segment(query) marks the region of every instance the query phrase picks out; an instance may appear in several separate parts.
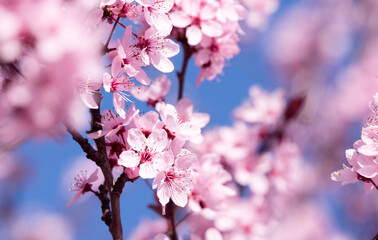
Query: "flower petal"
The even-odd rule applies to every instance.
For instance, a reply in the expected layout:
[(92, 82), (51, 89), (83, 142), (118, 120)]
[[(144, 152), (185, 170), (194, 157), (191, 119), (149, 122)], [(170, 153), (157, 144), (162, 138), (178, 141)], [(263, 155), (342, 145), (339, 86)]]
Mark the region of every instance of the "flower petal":
[(133, 168), (137, 166), (138, 166), (139, 162), (140, 162), (140, 158), (138, 154), (133, 151), (129, 150), (128, 151), (124, 151), (120, 154), (118, 162), (118, 164), (128, 168)]

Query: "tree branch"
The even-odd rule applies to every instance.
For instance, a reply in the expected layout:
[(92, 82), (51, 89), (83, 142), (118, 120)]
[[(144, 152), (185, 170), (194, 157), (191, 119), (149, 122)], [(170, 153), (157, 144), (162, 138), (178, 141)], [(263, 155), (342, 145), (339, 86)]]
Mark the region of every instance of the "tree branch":
[[(112, 235), (114, 240), (123, 240), (123, 233), (121, 220), (120, 209), (120, 195), (113, 191), (113, 185), (114, 181), (112, 173), (112, 169), (109, 162), (107, 157), (105, 141), (104, 137), (100, 137), (102, 138), (94, 139), (99, 152), (104, 156), (104, 163), (100, 167), (103, 173), (105, 179), (105, 183), (109, 191), (110, 198), (112, 219), (109, 229)], [(99, 93), (95, 96), (96, 103), (100, 106), (96, 109), (90, 109), (91, 119), (91, 132), (95, 132), (103, 129), (99, 123), (101, 122), (100, 105), (103, 96)]]
[(179, 84), (178, 99), (179, 100), (183, 98), (183, 93), (185, 77), (186, 72), (190, 57), (192, 56), (192, 50), (189, 44), (188, 43), (186, 38), (182, 38), (178, 40), (181, 42), (184, 53), (183, 64), (182, 62), (181, 70), (180, 72), (176, 72), (178, 79)]

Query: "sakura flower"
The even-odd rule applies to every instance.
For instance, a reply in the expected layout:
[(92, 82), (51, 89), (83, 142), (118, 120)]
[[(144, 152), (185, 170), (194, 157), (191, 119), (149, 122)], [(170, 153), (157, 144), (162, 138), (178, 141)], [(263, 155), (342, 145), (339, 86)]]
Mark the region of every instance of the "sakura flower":
[(152, 26), (160, 32), (167, 33), (165, 34), (170, 34), (172, 29), (172, 24), (168, 16), (168, 13), (172, 8), (174, 4), (174, 0), (154, 0), (152, 4), (150, 0), (147, 4), (142, 3), (147, 1), (138, 1), (143, 7), (144, 5), (144, 16), (147, 23)]
[(220, 157), (216, 154), (206, 154), (199, 159), (195, 168), (198, 173), (195, 184), (192, 190), (190, 197), (189, 206), (193, 211), (198, 212), (205, 208), (210, 209), (217, 211), (222, 209), (222, 207), (225, 207), (225, 202), (224, 200), (228, 197), (234, 196), (237, 192), (225, 184), (232, 180), (232, 176), (224, 168), (220, 163)]
[(284, 96), (284, 92), (281, 90), (277, 90), (272, 93), (268, 93), (263, 90), (258, 86), (254, 86), (250, 88), (249, 93), (250, 99), (241, 106), (236, 109), (234, 113), (235, 117), (244, 121), (248, 123), (256, 123), (266, 125), (274, 125), (277, 123), (283, 112), (286, 104)]
[(193, 105), (190, 99), (181, 99), (178, 103), (176, 109), (173, 105), (162, 103), (157, 104), (157, 110), (159, 111), (161, 119), (164, 124), (163, 128), (167, 131), (169, 138), (173, 139), (177, 137), (183, 140), (190, 140), (198, 143), (201, 139), (201, 130), (209, 121), (209, 115), (202, 113), (193, 113)]
[(164, 163), (161, 159), (161, 154), (165, 149), (168, 143), (167, 135), (165, 131), (161, 129), (154, 130), (147, 138), (145, 136), (140, 129), (134, 128), (129, 130), (127, 138), (127, 141), (131, 148), (130, 150), (122, 152), (119, 159), (118, 163), (123, 166), (130, 168), (139, 166), (139, 175), (143, 178), (154, 178), (159, 171), (164, 167)]
[(223, 33), (223, 29), (221, 24), (215, 19), (217, 10), (219, 7), (219, 3), (215, 1), (193, 0), (195, 1), (182, 1), (182, 10), (177, 10), (180, 11), (174, 14), (176, 15), (172, 17), (174, 26), (183, 28), (186, 27), (186, 38), (188, 39), (188, 43), (193, 46), (198, 44), (202, 41), (203, 34), (210, 37), (220, 37)]
[(351, 168), (350, 168), (345, 165), (343, 165), (343, 169), (332, 173), (331, 175), (331, 179), (335, 181), (342, 181), (341, 185), (344, 185), (352, 183), (358, 182), (358, 175), (356, 171), (359, 167), (357, 163), (358, 154), (357, 153), (354, 149), (350, 149), (346, 150), (346, 156), (348, 163), (353, 167)]
[(230, 59), (234, 56), (239, 53), (240, 50), (237, 44), (239, 40), (238, 36), (236, 34), (232, 28), (229, 33), (217, 38), (212, 38), (204, 36), (200, 44), (201, 49), (196, 53), (195, 64), (200, 67), (200, 72), (196, 82), (196, 86), (199, 86), (204, 79), (213, 80), (217, 75), (222, 73), (225, 62), (225, 60)]
[(190, 192), (193, 187), (194, 183), (194, 178), (196, 175), (192, 167), (196, 160), (196, 155), (187, 151), (183, 151), (176, 158), (170, 150), (164, 154), (164, 160), (167, 166), (165, 170), (159, 172), (156, 176), (153, 182), (153, 189), (157, 189), (157, 195), (159, 200), (163, 207), (163, 215), (165, 206), (169, 202), (170, 198), (177, 206), (184, 207), (186, 206)]
[(130, 101), (127, 96), (129, 96), (124, 92), (129, 92), (134, 85), (127, 76), (123, 73), (121, 66), (121, 58), (115, 58), (112, 63), (111, 72), (111, 76), (108, 72), (103, 74), (103, 84), (105, 91), (113, 93), (113, 104), (116, 111), (121, 117), (121, 118), (125, 118), (126, 113), (124, 109), (125, 105), (125, 101)]
[(134, 104), (132, 104), (130, 108), (127, 112), (124, 119), (121, 118), (114, 113), (110, 110), (104, 110), (101, 116), (101, 125), (103, 126), (103, 130), (100, 130), (96, 132), (88, 134), (87, 136), (94, 139), (97, 139), (103, 136), (107, 138), (109, 138), (116, 135), (127, 125), (132, 121), (134, 117), (138, 115), (139, 110), (136, 109)]
[(128, 26), (126, 29), (121, 41), (117, 41), (117, 51), (118, 55), (114, 58), (118, 59), (114, 62), (117, 64), (121, 63), (121, 65), (128, 75), (128, 76), (133, 77), (138, 81), (143, 84), (148, 85), (150, 82), (149, 78), (141, 67), (145, 65), (142, 61), (138, 56), (138, 53), (136, 49), (132, 47), (132, 42), (131, 44), (132, 36), (132, 26)]
[(146, 102), (153, 107), (159, 102), (166, 100), (164, 98), (169, 91), (171, 86), (171, 81), (165, 76), (167, 75), (162, 75), (158, 77), (157, 77), (155, 81), (148, 87), (144, 86), (136, 86), (131, 90), (131, 94), (136, 98), (142, 101)]
[(158, 128), (158, 123), (160, 122), (158, 113), (157, 113), (154, 111), (150, 111), (139, 117), (138, 115), (134, 120), (134, 124), (135, 122), (136, 127), (140, 129), (147, 138), (151, 133), (153, 130)]
[(92, 184), (91, 183), (95, 182), (98, 178), (98, 169), (97, 169), (88, 177), (87, 178), (87, 173), (85, 170), (83, 173), (83, 171), (75, 177), (75, 181), (77, 181), (73, 184), (71, 185), (74, 186), (68, 190), (73, 191), (77, 191), (73, 198), (66, 206), (68, 207), (72, 204), (76, 202), (82, 194), (84, 194), (87, 192), (92, 191), (91, 186), (92, 188)]
[(141, 51), (141, 57), (143, 62), (148, 65), (151, 63), (156, 68), (160, 71), (165, 73), (174, 71), (174, 66), (172, 62), (167, 58), (177, 55), (179, 52), (179, 45), (175, 43), (169, 39), (165, 39), (167, 34), (159, 32), (153, 28), (146, 29), (145, 36), (138, 38), (138, 47)]
[(94, 98), (96, 93), (98, 93), (101, 86), (101, 81), (91, 80), (93, 79), (88, 79), (85, 81), (81, 81), (76, 85), (76, 89), (82, 100), (84, 104), (88, 107), (92, 109), (98, 109), (98, 104), (97, 104), (95, 99)]

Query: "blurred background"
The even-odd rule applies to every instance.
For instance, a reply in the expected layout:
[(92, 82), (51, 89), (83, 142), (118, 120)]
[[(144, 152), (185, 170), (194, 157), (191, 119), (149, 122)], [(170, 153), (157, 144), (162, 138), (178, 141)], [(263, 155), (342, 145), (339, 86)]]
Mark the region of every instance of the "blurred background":
[[(183, 96), (192, 99), (196, 111), (210, 114), (211, 118), (205, 132), (220, 126), (229, 126), (233, 124), (232, 111), (248, 97), (248, 89), (253, 85), (258, 85), (270, 92), (278, 88), (284, 88), (288, 97), (300, 94), (306, 95), (306, 102), (297, 120), (298, 127), (294, 129), (292, 135), (300, 143), (310, 174), (303, 181), (307, 189), (305, 196), (319, 218), (329, 227), (351, 239), (372, 239), (378, 232), (378, 197), (376, 191), (366, 196), (362, 182), (343, 187), (330, 179), (331, 172), (340, 169), (345, 160), (345, 152), (360, 136), (361, 129), (369, 112), (368, 103), (378, 90), (378, 0), (316, 0), (311, 1), (283, 0), (261, 30), (253, 30), (245, 24), (241, 26), (245, 32), (240, 41), (240, 53), (233, 58), (224, 69), (224, 74), (213, 81), (206, 81), (196, 89), (195, 80), (199, 71), (191, 58), (187, 73)], [(95, 197), (86, 195), (70, 207), (65, 206), (75, 194), (67, 190), (80, 169), (94, 169), (94, 164), (87, 159), (77, 144), (63, 130), (60, 135), (50, 139), (29, 140), (16, 149), (12, 155), (3, 155), (0, 160), (0, 239), (6, 239), (8, 232), (16, 232), (22, 240), (30, 229), (41, 231), (52, 231), (64, 239), (110, 239), (110, 234), (101, 219), (100, 202)], [(142, 178), (133, 183), (127, 183), (121, 198), (122, 218), (126, 240), (142, 220), (160, 218), (146, 206), (152, 203), (154, 194)], [(176, 104), (178, 82), (174, 72), (167, 76), (172, 82), (171, 90), (166, 102)], [(176, 68), (181, 67), (182, 54), (172, 58)], [(136, 101), (136, 106), (146, 112), (150, 110), (144, 103)], [(111, 108), (111, 97), (105, 99), (103, 108)], [(147, 72), (152, 79), (158, 75), (156, 70)], [(296, 214), (314, 214), (300, 208)], [(82, 129), (83, 134), (89, 125)]]

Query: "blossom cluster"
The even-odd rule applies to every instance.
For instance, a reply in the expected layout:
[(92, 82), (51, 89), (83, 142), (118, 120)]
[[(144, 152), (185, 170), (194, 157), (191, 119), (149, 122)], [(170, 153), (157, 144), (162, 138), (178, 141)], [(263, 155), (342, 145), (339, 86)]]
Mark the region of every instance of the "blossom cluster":
[(332, 180), (337, 181), (341, 181), (343, 185), (361, 181), (365, 183), (365, 187), (366, 193), (370, 193), (376, 189), (378, 190), (378, 141), (378, 92), (369, 104), (371, 110), (371, 114), (362, 130), (361, 139), (357, 140), (353, 145), (354, 149), (350, 149), (346, 150), (346, 157), (350, 167), (344, 165), (343, 169), (332, 173), (331, 176)]
[[(277, 226), (277, 219), (284, 213), (294, 195), (302, 191), (300, 169), (305, 169), (300, 150), (296, 143), (283, 133), (294, 114), (288, 114), (288, 109), (292, 109), (292, 101), (287, 102), (283, 90), (277, 90), (273, 93), (269, 93), (254, 85), (250, 90), (250, 98), (234, 111), (237, 120), (232, 127), (221, 127), (204, 133), (202, 142), (198, 144), (191, 142), (188, 148), (198, 156), (194, 169), (197, 175), (189, 193), (187, 212), (191, 213), (185, 226), (190, 229), (190, 239), (242, 239), (267, 238)], [(139, 232), (134, 234), (132, 239), (148, 239), (156, 235), (156, 239), (170, 239), (166, 236), (160, 234), (166, 229), (161, 226), (152, 232)]]
[(172, 23), (175, 28), (173, 33), (179, 41), (187, 42), (188, 47), (195, 57), (195, 64), (201, 69), (196, 81), (198, 87), (204, 79), (214, 80), (218, 74), (221, 74), (226, 60), (230, 59), (240, 52), (238, 45), (239, 38), (237, 33), (242, 32), (238, 22), (245, 17), (245, 8), (236, 1), (232, 0), (210, 1), (201, 0), (187, 1), (181, 0), (176, 2), (170, 13)]
[[(83, 14), (90, 11), (90, 7), (77, 2), (67, 5), (64, 9), (61, 1), (35, 0), (18, 1), (1, 1), (0, 10), (2, 17), (0, 28), (2, 33), (0, 39), (0, 145), (5, 148), (11, 148), (15, 145), (32, 136), (45, 136), (55, 133), (57, 124), (61, 121), (76, 123), (83, 123), (82, 106), (75, 96), (74, 89), (77, 85), (79, 92), (89, 79), (95, 80), (101, 68), (98, 62), (101, 49), (97, 39), (101, 37), (102, 32), (100, 28), (91, 30), (92, 19)], [(76, 22), (86, 22), (80, 25)], [(38, 19), (34, 15), (38, 13)]]

